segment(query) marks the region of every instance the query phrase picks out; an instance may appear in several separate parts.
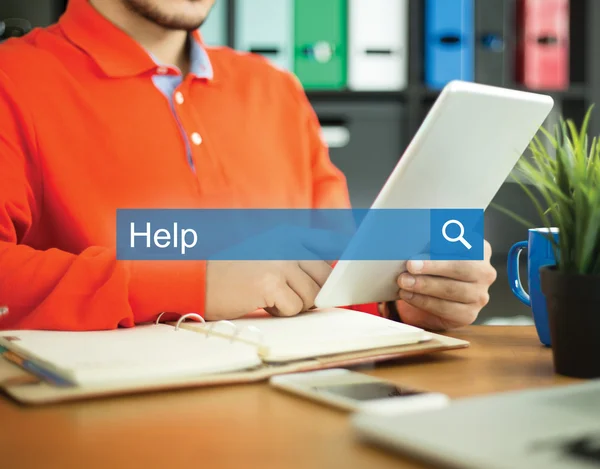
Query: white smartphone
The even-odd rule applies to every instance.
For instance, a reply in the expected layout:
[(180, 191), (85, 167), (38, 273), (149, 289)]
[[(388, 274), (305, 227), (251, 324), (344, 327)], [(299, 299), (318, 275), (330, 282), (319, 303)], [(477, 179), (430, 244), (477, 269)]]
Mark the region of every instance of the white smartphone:
[(420, 390), (410, 387), (400, 385), (361, 373), (343, 369), (337, 368), (328, 370), (280, 375), (270, 378), (270, 384), (274, 387), (310, 399), (345, 410), (355, 412), (362, 412), (389, 415), (419, 411), (439, 409), (448, 405), (450, 401), (447, 395)]

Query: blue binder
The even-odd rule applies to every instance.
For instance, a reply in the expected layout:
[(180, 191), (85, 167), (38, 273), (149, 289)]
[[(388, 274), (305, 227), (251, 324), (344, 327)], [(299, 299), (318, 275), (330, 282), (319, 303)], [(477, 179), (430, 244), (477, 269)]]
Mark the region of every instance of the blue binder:
[(449, 81), (457, 79), (468, 81), (474, 81), (474, 0), (426, 0), (425, 9), (425, 84), (429, 87), (435, 89), (442, 89)]
[(228, 32), (227, 9), (227, 2), (223, 0), (217, 0), (211, 10), (205, 22), (200, 28), (200, 32), (205, 43), (210, 46), (228, 46)]

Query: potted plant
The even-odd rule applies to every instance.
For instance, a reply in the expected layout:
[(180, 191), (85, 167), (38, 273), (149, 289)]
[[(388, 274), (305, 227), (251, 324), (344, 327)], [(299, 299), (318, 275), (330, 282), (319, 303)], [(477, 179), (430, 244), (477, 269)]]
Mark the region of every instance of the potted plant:
[[(542, 127), (541, 131), (547, 140), (547, 147), (537, 135), (529, 146), (532, 158), (522, 158), (513, 177), (533, 203), (548, 232), (547, 236), (551, 243), (556, 261), (556, 265), (541, 267), (540, 274), (542, 291), (546, 299), (555, 371), (560, 374), (581, 378), (600, 378), (600, 141), (595, 136), (590, 143), (587, 133), (592, 106), (588, 111), (579, 130), (572, 121), (561, 118), (553, 133)], [(497, 208), (529, 227), (530, 223), (502, 207)], [(551, 233), (551, 227), (558, 228), (558, 236), (554, 237)], [(538, 192), (539, 196), (533, 193), (531, 185)]]

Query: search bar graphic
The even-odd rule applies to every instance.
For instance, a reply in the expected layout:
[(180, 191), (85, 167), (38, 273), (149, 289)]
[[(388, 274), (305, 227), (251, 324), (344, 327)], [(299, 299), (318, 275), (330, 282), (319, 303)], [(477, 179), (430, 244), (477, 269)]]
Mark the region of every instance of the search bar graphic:
[(483, 232), (484, 210), (480, 209), (125, 209), (117, 211), (117, 260), (341, 260), (394, 261), (414, 259), (433, 260), (483, 260)]
[[(464, 235), (465, 229), (463, 225), (460, 221), (456, 220), (448, 220), (442, 228), (442, 233), (445, 239), (449, 242), (455, 243), (456, 242), (461, 242), (468, 250), (472, 249), (472, 245), (464, 239)], [(460, 230), (460, 234), (456, 237), (450, 237), (447, 233), (447, 228), (451, 225), (457, 225)]]
[(431, 209), (431, 247), (430, 252), (432, 260), (457, 260), (461, 259), (480, 260), (484, 258), (484, 209)]

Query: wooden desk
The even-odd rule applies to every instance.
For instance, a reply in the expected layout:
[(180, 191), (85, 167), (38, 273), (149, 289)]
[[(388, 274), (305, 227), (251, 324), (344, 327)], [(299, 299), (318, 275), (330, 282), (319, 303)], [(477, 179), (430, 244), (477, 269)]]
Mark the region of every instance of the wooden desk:
[[(0, 467), (11, 468), (111, 469), (120, 468), (201, 468), (214, 469), (220, 467), (251, 468), (369, 468), (416, 468), (421, 466), (386, 452), (360, 444), (355, 439), (345, 413), (271, 389), (267, 384), (204, 389), (75, 403), (42, 408), (26, 408), (0, 397)], [(361, 371), (397, 382), (446, 393), (454, 397), (570, 383), (575, 381), (553, 374), (551, 350), (541, 347), (533, 327), (474, 326), (450, 334), (471, 341), (471, 348), (362, 369)]]

